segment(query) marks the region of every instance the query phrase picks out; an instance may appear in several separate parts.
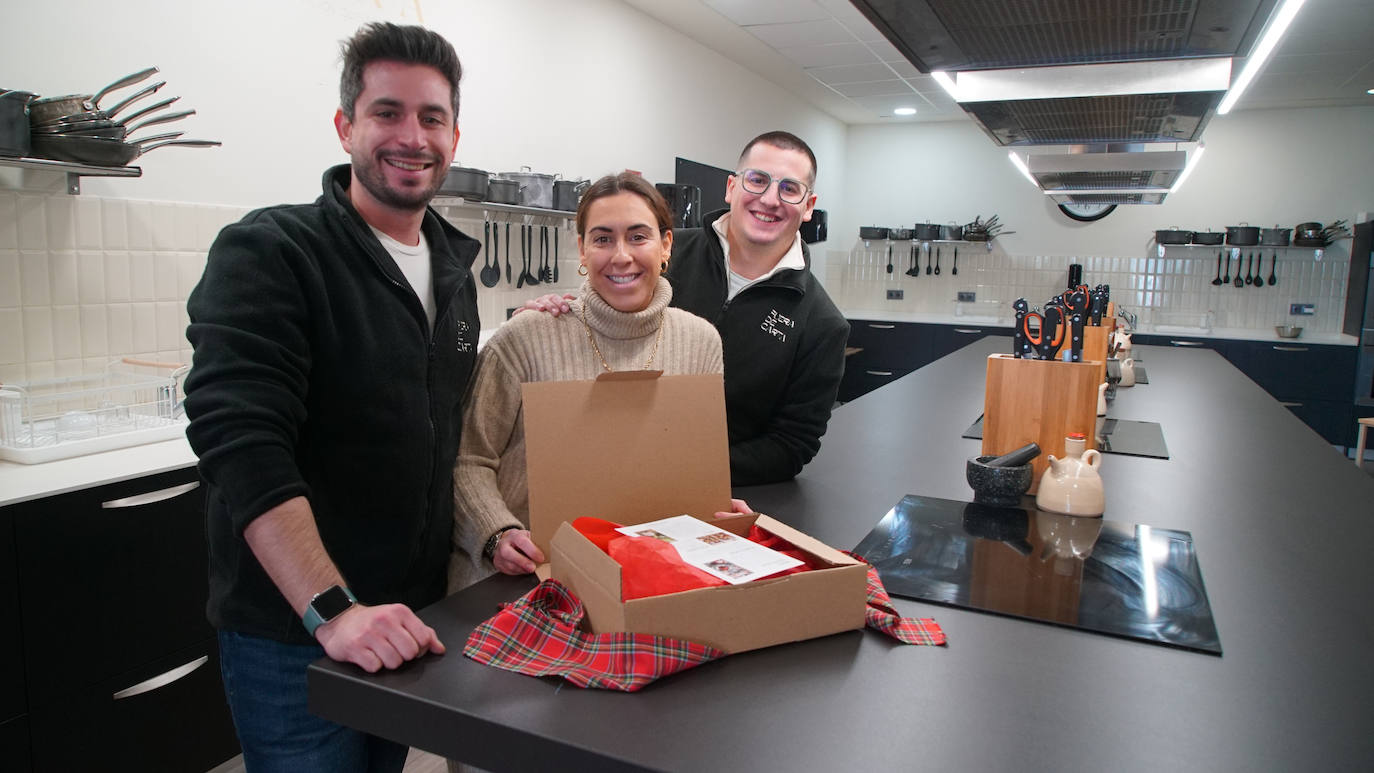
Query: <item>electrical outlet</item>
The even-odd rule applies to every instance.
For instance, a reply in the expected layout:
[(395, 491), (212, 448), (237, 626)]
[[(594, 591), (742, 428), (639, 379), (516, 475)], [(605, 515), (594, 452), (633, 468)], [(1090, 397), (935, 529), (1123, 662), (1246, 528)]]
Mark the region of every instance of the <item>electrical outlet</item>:
[(904, 296), (904, 291), (901, 289), (888, 289), (886, 292), (886, 300), (903, 300)]
[(1315, 314), (1315, 304), (1307, 303), (1294, 303), (1290, 305), (1290, 315), (1309, 316)]
[(976, 292), (972, 291), (958, 291), (955, 299), (959, 302), (976, 302)]

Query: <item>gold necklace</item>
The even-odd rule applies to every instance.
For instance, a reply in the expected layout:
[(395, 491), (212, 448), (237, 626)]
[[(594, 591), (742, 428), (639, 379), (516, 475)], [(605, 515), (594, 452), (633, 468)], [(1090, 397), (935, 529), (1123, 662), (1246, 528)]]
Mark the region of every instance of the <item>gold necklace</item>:
[[(595, 353), (600, 360), (606, 372), (614, 372), (599, 348), (597, 344), (591, 328), (587, 320), (585, 304), (584, 302), (581, 318), (587, 333), (588, 339)], [(661, 342), (666, 321), (666, 309), (660, 312), (658, 330), (652, 349), (641, 370), (649, 370), (651, 365), (655, 358)]]

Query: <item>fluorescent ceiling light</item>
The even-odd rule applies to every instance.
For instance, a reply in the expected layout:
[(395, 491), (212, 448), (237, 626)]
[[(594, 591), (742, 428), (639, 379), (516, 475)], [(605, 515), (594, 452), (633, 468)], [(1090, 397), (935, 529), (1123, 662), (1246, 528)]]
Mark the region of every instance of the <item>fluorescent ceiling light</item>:
[(1177, 192), (1192, 172), (1197, 165), (1205, 150), (1205, 145), (1200, 142), (1189, 158), (1185, 167), (1177, 180), (1170, 189), (1171, 193)]
[(1251, 52), (1240, 75), (1217, 108), (1217, 115), (1227, 114), (1234, 106), (1248, 86), (1264, 65), (1279, 41), (1306, 0), (1285, 0), (1284, 4), (1271, 19), (1259, 42)]
[(953, 98), (957, 101), (960, 101), (960, 96), (957, 84), (953, 78), (947, 73), (943, 71), (935, 71), (931, 73), (932, 78)]
[(916, 114), (917, 110), (911, 107), (899, 107), (893, 110), (894, 115), (903, 116), (908, 116)]
[(1232, 59), (1221, 57), (1193, 59), (1055, 66), (1012, 69), (963, 71), (947, 86), (940, 77), (943, 73), (931, 73), (960, 103), (1107, 96), (1161, 93), (1224, 92), (1230, 84)]
[(1021, 172), (1032, 185), (1039, 189), (1040, 186), (1030, 172), (1026, 164), (1015, 151), (1009, 151), (1008, 156), (1013, 165)]

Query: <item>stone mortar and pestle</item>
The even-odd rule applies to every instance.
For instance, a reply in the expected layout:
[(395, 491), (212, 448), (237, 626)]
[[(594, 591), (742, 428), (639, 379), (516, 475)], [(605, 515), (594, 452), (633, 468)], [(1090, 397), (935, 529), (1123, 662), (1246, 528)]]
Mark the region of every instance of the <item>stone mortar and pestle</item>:
[(1033, 479), (1031, 461), (1040, 454), (1040, 447), (1034, 442), (999, 456), (981, 456), (968, 459), (966, 466), (966, 479), (974, 493), (974, 502), (981, 504), (1010, 507), (1020, 504), (1020, 499), (1029, 489)]

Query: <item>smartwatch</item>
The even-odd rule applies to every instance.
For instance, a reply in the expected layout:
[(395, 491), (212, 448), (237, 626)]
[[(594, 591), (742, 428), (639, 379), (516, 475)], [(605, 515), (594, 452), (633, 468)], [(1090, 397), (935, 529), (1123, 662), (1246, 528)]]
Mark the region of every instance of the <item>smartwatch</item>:
[(333, 585), (313, 597), (308, 605), (303, 617), (303, 622), (309, 635), (313, 638), (316, 630), (322, 625), (331, 621), (353, 606), (357, 601), (356, 597), (345, 587), (338, 585)]

